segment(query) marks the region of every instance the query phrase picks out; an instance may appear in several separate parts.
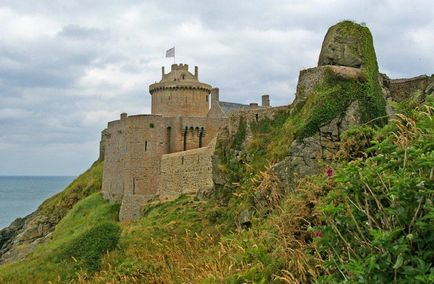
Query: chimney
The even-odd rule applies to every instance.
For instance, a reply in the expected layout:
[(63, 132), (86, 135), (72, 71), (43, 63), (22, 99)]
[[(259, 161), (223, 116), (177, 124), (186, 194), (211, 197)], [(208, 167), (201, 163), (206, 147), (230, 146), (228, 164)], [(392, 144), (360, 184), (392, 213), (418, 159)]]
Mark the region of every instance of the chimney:
[(127, 113), (121, 113), (120, 116), (121, 120), (126, 119), (128, 117)]
[(265, 107), (270, 107), (270, 100), (269, 95), (263, 95), (262, 98), (262, 106)]
[(165, 73), (165, 68), (166, 67), (162, 66), (162, 77), (164, 77)]
[(211, 108), (214, 105), (218, 105), (219, 101), (219, 88), (212, 88), (211, 91)]
[(198, 66), (195, 66), (195, 70), (194, 75), (197, 80), (198, 80)]

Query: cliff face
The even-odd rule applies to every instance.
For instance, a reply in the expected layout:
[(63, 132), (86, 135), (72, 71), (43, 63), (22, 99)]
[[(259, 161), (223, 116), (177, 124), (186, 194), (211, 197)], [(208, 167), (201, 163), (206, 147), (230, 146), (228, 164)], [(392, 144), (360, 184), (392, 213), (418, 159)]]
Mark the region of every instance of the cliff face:
[(62, 192), (57, 194), (43, 202), (36, 211), (25, 217), (16, 219), (10, 226), (0, 230), (0, 264), (10, 262), (14, 262), (22, 259), (34, 250), (37, 245), (50, 239), (52, 233), (56, 226), (76, 203), (91, 194), (101, 189), (102, 169), (102, 161), (98, 161), (93, 164), (91, 168), (76, 179)]

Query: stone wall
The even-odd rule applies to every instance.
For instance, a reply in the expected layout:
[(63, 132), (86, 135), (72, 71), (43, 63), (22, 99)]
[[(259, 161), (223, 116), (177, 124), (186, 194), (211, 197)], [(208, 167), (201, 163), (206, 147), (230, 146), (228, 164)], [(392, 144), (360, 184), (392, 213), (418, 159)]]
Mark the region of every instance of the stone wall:
[(161, 161), (161, 176), (159, 192), (159, 196), (162, 201), (173, 199), (184, 193), (192, 193), (202, 191), (207, 191), (213, 188), (212, 171), (212, 157), (215, 147), (215, 139), (208, 145), (210, 146), (171, 154), (163, 155)]
[(144, 206), (146, 202), (154, 198), (156, 196), (152, 195), (129, 194), (125, 194), (123, 197), (119, 213), (119, 220), (122, 221), (132, 220), (136, 220), (142, 217)]
[(238, 130), (241, 116), (248, 124), (255, 123), (266, 118), (270, 119), (274, 118), (276, 114), (282, 111), (288, 110), (289, 106), (280, 106), (276, 107), (253, 107), (229, 113), (228, 123), (227, 125), (230, 136), (231, 135), (235, 134)]
[(434, 74), (430, 77), (426, 75), (422, 75), (416, 77), (405, 79), (391, 79), (389, 85), (390, 95), (393, 100), (398, 102), (409, 98), (416, 92), (419, 91), (423, 94), (427, 94), (432, 93), (434, 86)]

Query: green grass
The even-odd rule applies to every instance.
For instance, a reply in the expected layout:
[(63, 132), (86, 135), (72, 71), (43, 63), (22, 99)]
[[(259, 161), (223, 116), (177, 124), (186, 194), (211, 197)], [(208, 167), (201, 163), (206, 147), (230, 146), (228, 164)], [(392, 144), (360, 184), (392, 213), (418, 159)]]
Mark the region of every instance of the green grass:
[(82, 269), (89, 271), (95, 271), (99, 266), (99, 260), (106, 251), (113, 249), (117, 242), (119, 231), (119, 227), (115, 222), (117, 218), (119, 205), (110, 204), (102, 199), (100, 193), (95, 193), (77, 203), (74, 207), (57, 226), (50, 241), (44, 243), (38, 246), (36, 250), (25, 258), (24, 260), (17, 263), (5, 265), (0, 267), (0, 283), (45, 283), (49, 281), (56, 282), (63, 282), (75, 278), (75, 273)]

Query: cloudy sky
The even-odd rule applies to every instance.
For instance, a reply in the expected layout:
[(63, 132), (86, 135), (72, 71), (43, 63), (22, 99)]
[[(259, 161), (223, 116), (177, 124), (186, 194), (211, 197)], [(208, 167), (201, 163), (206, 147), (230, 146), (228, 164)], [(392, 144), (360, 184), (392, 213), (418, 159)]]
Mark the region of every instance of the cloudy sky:
[(191, 67), (199, 65), (200, 80), (220, 88), (221, 100), (245, 103), (256, 100), (264, 93), (270, 94), (272, 105), (288, 104), (293, 98), (299, 70), (316, 66), (322, 40), (328, 27), (341, 20), (347, 19), (366, 23), (373, 33), (380, 69), (392, 78), (405, 77), (434, 73), (434, 6), (432, 0), (392, 1), (305, 0), (233, 1), (190, 0), (120, 1), (111, 0), (77, 1), (34, 1), (0, 0), (0, 175), (76, 175), (83, 171), (97, 158), (100, 133), (108, 121), (117, 119), (121, 112), (132, 114), (151, 112), (148, 85), (160, 79), (162, 65), (169, 67), (172, 61), (163, 57), (166, 49), (176, 45), (177, 62), (188, 63)]

